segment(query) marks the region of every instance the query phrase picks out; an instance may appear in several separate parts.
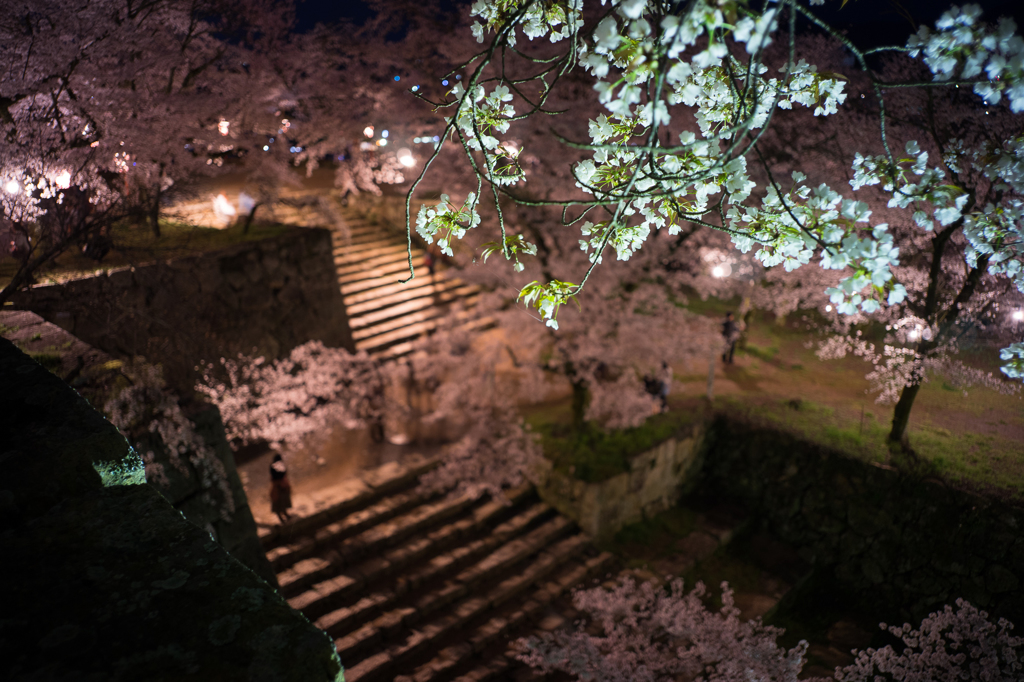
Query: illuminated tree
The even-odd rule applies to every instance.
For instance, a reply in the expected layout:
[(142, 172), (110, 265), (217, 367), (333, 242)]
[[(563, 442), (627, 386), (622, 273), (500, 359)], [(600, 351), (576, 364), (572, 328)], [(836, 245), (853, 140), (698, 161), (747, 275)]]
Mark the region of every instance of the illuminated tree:
[[(966, 270), (960, 282), (945, 281), (946, 291), (906, 303), (953, 329), (965, 302), (983, 294), (986, 276), (1024, 289), (1024, 270), (1021, 266), (1021, 139), (1018, 125), (948, 147), (940, 140), (933, 153), (943, 164), (929, 167), (930, 139), (899, 139), (889, 133), (892, 111), (906, 105), (889, 94), (894, 89), (970, 88), (995, 108), (1005, 95), (1012, 122), (1024, 107), (1024, 45), (1012, 21), (1003, 19), (994, 29), (980, 22), (978, 7), (955, 8), (941, 17), (934, 31), (924, 27), (902, 47), (891, 48), (924, 60), (926, 78), (876, 70), (862, 51), (814, 16), (812, 8), (791, 0), (756, 11), (739, 2), (678, 4), (644, 0), (626, 0), (598, 8), (580, 2), (482, 2), (473, 5), (477, 40), (494, 36), (462, 67), (467, 77), (434, 105), (447, 109), (445, 141), (458, 144), (477, 179), (477, 191), (422, 209), (412, 222), (424, 240), (437, 241), (443, 250), (481, 224), (480, 206), (491, 204), (500, 234), (496, 250), (518, 266), (522, 255), (532, 253), (537, 243), (507, 228), (507, 205), (561, 207), (564, 227), (574, 226), (590, 262), (573, 279), (548, 278), (521, 287), (523, 297), (553, 328), (563, 304), (584, 291), (605, 255), (633, 259), (659, 230), (678, 235), (687, 223), (723, 232), (742, 253), (755, 249), (760, 264), (793, 270), (812, 262), (843, 277), (826, 291), (839, 313), (872, 315), (906, 301), (909, 283), (894, 276), (906, 234), (874, 219), (863, 188), (884, 192), (891, 207), (910, 213), (914, 228), (935, 241), (959, 247)], [(852, 147), (846, 163), (856, 197), (845, 196), (824, 183), (811, 185), (803, 168), (781, 179), (761, 151), (766, 132), (775, 121), (798, 113), (783, 110), (805, 107), (816, 116), (835, 115), (847, 99), (846, 76), (824, 71), (796, 56), (798, 16), (835, 36), (850, 53), (874, 103), (878, 153), (866, 146)], [(554, 112), (554, 86), (580, 68), (592, 74), (603, 113), (590, 120), (589, 141), (569, 145), (590, 154), (570, 167), (578, 192), (543, 199), (524, 191), (530, 185), (524, 163), (532, 148), (509, 139), (529, 119)], [(890, 438), (900, 440), (920, 378), (913, 371), (904, 386)], [(1016, 379), (1024, 375), (1024, 344), (1014, 343), (1003, 349), (1004, 373)], [(785, 43), (778, 60), (766, 48), (781, 35)], [(935, 262), (940, 269), (955, 249), (942, 247)], [(923, 340), (914, 352), (927, 356), (932, 341)], [(428, 162), (409, 194), (430, 170)]]

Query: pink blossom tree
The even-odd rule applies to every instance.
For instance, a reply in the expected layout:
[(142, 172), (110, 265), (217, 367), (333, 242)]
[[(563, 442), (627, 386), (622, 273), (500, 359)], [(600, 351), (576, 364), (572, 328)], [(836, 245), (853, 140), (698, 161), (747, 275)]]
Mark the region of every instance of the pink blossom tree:
[(804, 640), (788, 651), (775, 644), (782, 629), (764, 625), (757, 619), (742, 622), (727, 583), (723, 583), (722, 608), (717, 613), (709, 611), (702, 600), (706, 592), (701, 582), (690, 592), (684, 591), (682, 579), (672, 579), (664, 588), (649, 582), (638, 584), (627, 576), (608, 589), (602, 586), (573, 592), (573, 607), (591, 617), (592, 623), (582, 622), (575, 631), (560, 631), (518, 640), (519, 659), (541, 672), (563, 671), (578, 680), (601, 680), (609, 682), (670, 682), (681, 678), (698, 682), (745, 682), (752, 680), (779, 682), (797, 682), (808, 644)]
[(397, 406), (390, 403), (386, 394), (388, 378), (380, 363), (372, 359), (364, 352), (353, 354), (342, 348), (328, 348), (318, 341), (311, 341), (294, 348), (287, 357), (275, 361), (241, 356), (236, 359), (221, 359), (220, 367), (208, 365), (195, 389), (220, 409), (229, 439), (240, 445), (262, 442), (278, 445), (294, 446), (336, 424), (370, 427), (380, 433), (385, 413)]
[(963, 599), (957, 599), (955, 610), (949, 605), (923, 619), (919, 627), (915, 629), (908, 623), (901, 626), (886, 626), (885, 622), (879, 626), (901, 640), (902, 650), (898, 654), (892, 646), (856, 652), (856, 663), (836, 670), (835, 679), (841, 682), (886, 682), (898, 680), (905, 682), (954, 682), (962, 680), (983, 680), (987, 682), (1009, 682), (1020, 679), (1024, 666), (1021, 656), (1024, 639), (1011, 635), (1014, 625), (1003, 618), (993, 623), (986, 612), (977, 609)]
[(137, 359), (124, 367), (122, 372), (129, 383), (104, 403), (103, 409), (108, 418), (118, 428), (141, 455), (144, 462), (147, 482), (160, 489), (169, 490), (173, 479), (196, 479), (204, 505), (216, 510), (222, 520), (230, 521), (235, 510), (234, 501), (224, 466), (211, 447), (196, 430), (181, 408), (178, 397), (166, 387), (160, 368)]
[[(782, 629), (765, 625), (757, 618), (742, 622), (727, 583), (723, 583), (722, 608), (717, 614), (706, 608), (704, 586), (700, 583), (687, 594), (680, 579), (672, 579), (663, 587), (647, 581), (638, 585), (628, 576), (612, 585), (574, 591), (574, 607), (592, 620), (579, 622), (575, 630), (562, 630), (517, 640), (518, 658), (543, 674), (561, 670), (577, 680), (668, 682), (682, 678), (696, 682), (797, 681), (803, 666), (808, 643), (803, 641), (788, 651), (776, 645)], [(993, 623), (986, 614), (959, 598), (955, 610), (949, 606), (924, 618), (918, 628), (881, 624), (881, 628), (903, 640), (900, 654), (891, 646), (854, 652), (855, 663), (835, 670), (834, 679), (840, 682), (951, 682), (965, 680), (1004, 682), (1019, 679), (1024, 665), (1019, 657), (1024, 640), (1011, 634), (1014, 626), (1003, 618)], [(814, 682), (825, 682), (825, 678), (814, 678)]]
[[(963, 330), (972, 300), (979, 303), (978, 318), (999, 293), (1022, 285), (1019, 113), (1024, 109), (1024, 73), (1020, 65), (1022, 42), (1011, 20), (986, 25), (977, 6), (955, 7), (894, 50), (924, 64), (917, 72), (876, 69), (869, 55), (814, 16), (813, 7), (791, 0), (757, 10), (740, 3), (693, 3), (682, 9), (644, 0), (616, 2), (600, 8), (579, 2), (509, 4), (483, 0), (471, 9), (481, 50), (461, 66), (466, 78), (433, 104), (448, 111), (445, 139), (457, 146), (476, 179), (477, 190), (408, 216), (410, 229), (446, 248), (484, 224), (483, 204), (495, 214), (487, 223), (500, 235), (492, 249), (517, 266), (541, 244), (513, 226), (512, 207), (556, 206), (564, 211), (549, 231), (572, 231), (589, 261), (569, 279), (551, 272), (519, 289), (548, 324), (590, 285), (605, 255), (632, 260), (662, 231), (678, 236), (686, 223), (720, 231), (743, 253), (755, 249), (760, 264), (795, 270), (813, 261), (840, 279), (825, 290), (833, 307), (844, 315), (876, 315), (882, 308), (902, 305), (923, 324), (913, 353), (927, 359)], [(855, 196), (847, 196), (808, 174), (815, 169), (801, 160), (786, 178), (763, 155), (767, 133), (778, 120), (810, 121), (792, 110), (806, 109), (818, 118), (837, 114), (851, 94), (872, 98), (874, 133), (871, 145), (840, 146)], [(556, 84), (574, 88), (573, 74), (590, 72), (596, 99), (569, 104), (569, 111), (591, 119), (585, 135), (562, 135), (562, 173), (579, 191), (530, 192), (529, 159), (545, 147), (528, 136), (530, 120), (558, 112)], [(820, 69), (798, 55), (797, 17), (807, 19), (842, 42), (866, 91), (847, 89), (850, 76)], [(890, 438), (901, 443), (922, 372), (913, 370), (899, 395)], [(927, 102), (941, 88), (975, 111), (955, 121), (939, 106), (924, 118), (909, 98)], [(1024, 344), (1012, 342), (1000, 352), (1007, 377), (1024, 377)], [(898, 224), (879, 221), (878, 200), (907, 217)], [(938, 122), (937, 129), (911, 131), (916, 121)], [(921, 289), (908, 269), (929, 274)], [(428, 162), (409, 194), (430, 171)], [(768, 48), (774, 42), (785, 47), (773, 55)], [(904, 250), (921, 254), (921, 259), (903, 257)]]

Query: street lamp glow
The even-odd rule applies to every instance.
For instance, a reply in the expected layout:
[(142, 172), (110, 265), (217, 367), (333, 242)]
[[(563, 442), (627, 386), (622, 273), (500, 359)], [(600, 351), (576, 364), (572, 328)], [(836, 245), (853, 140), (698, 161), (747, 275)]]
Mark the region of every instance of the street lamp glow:
[(5, 191), (10, 194), (16, 194), (20, 191), (20, 187), (19, 183), (15, 180), (11, 179), (6, 182), (4, 186)]
[(364, 128), (363, 132), (364, 136), (368, 138), (372, 138), (374, 134), (374, 126), (370, 125)]
[(71, 180), (71, 176), (70, 171), (64, 170), (56, 176), (55, 183), (59, 189), (66, 189), (70, 187)]
[(1016, 322), (1024, 322), (1024, 310), (1016, 310), (1011, 315), (1012, 319)]
[(715, 266), (712, 270), (712, 275), (717, 278), (723, 278), (725, 275), (725, 269), (721, 266)]
[(827, 312), (831, 312), (832, 310), (832, 306), (829, 304), (825, 306), (825, 311)]
[(908, 340), (912, 341), (916, 341), (919, 337), (920, 334), (918, 329), (914, 328), (908, 332)]
[(415, 160), (411, 152), (408, 148), (401, 148), (397, 153), (397, 159), (404, 167), (411, 167), (415, 164)]

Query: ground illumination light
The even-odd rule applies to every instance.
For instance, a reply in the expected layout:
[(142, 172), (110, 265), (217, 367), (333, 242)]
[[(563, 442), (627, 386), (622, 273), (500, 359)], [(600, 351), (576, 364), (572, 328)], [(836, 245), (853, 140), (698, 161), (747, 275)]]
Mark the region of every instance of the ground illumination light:
[(1012, 313), (1012, 319), (1016, 322), (1020, 322), (1024, 321), (1024, 310), (1017, 310)]
[(221, 120), (218, 124), (217, 128), (219, 133), (223, 136), (228, 136), (229, 132), (230, 121)]
[(20, 190), (20, 186), (17, 181), (12, 179), (6, 182), (4, 186), (5, 191), (10, 194), (17, 194)]
[(725, 276), (725, 269), (721, 266), (715, 266), (712, 270), (712, 275), (717, 278), (721, 278)]
[(369, 137), (367, 138), (372, 138), (374, 134), (374, 128), (372, 125), (364, 128), (363, 132), (364, 136)]
[(404, 167), (411, 167), (415, 164), (415, 160), (410, 150), (406, 148), (402, 148), (397, 153), (397, 159)]

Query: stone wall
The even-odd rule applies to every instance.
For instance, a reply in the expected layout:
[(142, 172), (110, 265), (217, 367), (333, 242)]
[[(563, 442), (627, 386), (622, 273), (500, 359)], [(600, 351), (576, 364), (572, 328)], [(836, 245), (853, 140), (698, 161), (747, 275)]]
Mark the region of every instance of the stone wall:
[[(212, 535), (231, 554), (272, 586), (277, 586), (276, 577), (263, 551), (245, 492), (235, 466), (234, 455), (226, 439), (219, 412), (214, 406), (194, 403), (189, 408), (190, 420), (223, 468), (233, 508), (227, 519), (222, 515), (220, 506), (203, 495), (202, 480), (206, 471), (198, 471), (190, 453), (181, 453), (177, 466), (172, 465), (164, 447), (155, 446), (156, 456), (152, 463), (161, 467), (163, 483), (150, 479), (167, 501), (191, 522)], [(71, 385), (92, 404), (101, 407), (127, 384), (127, 379), (122, 373), (122, 363), (76, 338), (66, 331), (28, 311), (0, 311), (0, 334), (29, 355), (45, 362), (51, 372)]]
[(597, 483), (588, 483), (574, 478), (562, 472), (549, 470), (542, 475), (538, 490), (543, 500), (574, 520), (590, 536), (600, 541), (607, 540), (622, 527), (659, 513), (675, 505), (679, 500), (683, 482), (692, 476), (702, 436), (702, 426), (696, 426), (688, 433), (679, 434), (631, 460), (630, 471)]
[(835, 576), (880, 614), (890, 610), (891, 618), (916, 622), (939, 606), (964, 598), (976, 606), (1020, 624), (1024, 622), (1024, 508), (950, 488), (937, 480), (916, 478), (887, 467), (854, 460), (765, 427), (747, 424), (734, 418), (718, 416), (707, 432), (700, 486), (703, 493), (726, 496), (740, 502), (775, 534), (798, 549), (807, 560), (834, 572)]
[(33, 311), (89, 344), (121, 358), (144, 356), (149, 362), (162, 365), (167, 382), (184, 395), (190, 393), (197, 377), (196, 366), (202, 361), (213, 362), (242, 353), (279, 358), (301, 343), (317, 338), (328, 346), (354, 348), (334, 267), (330, 231), (318, 228), (297, 228), (281, 236), (242, 244), (197, 256), (121, 269), (59, 284), (38, 285), (13, 297), (16, 307)]
[(4, 587), (0, 628), (0, 680), (198, 680), (328, 682), (344, 680), (334, 643), (252, 572), (230, 556), (202, 530), (187, 521), (144, 479), (141, 462), (118, 431), (67, 385), (4, 339), (0, 339), (0, 456), (4, 474), (0, 482), (0, 536), (3, 546), (0, 581)]

